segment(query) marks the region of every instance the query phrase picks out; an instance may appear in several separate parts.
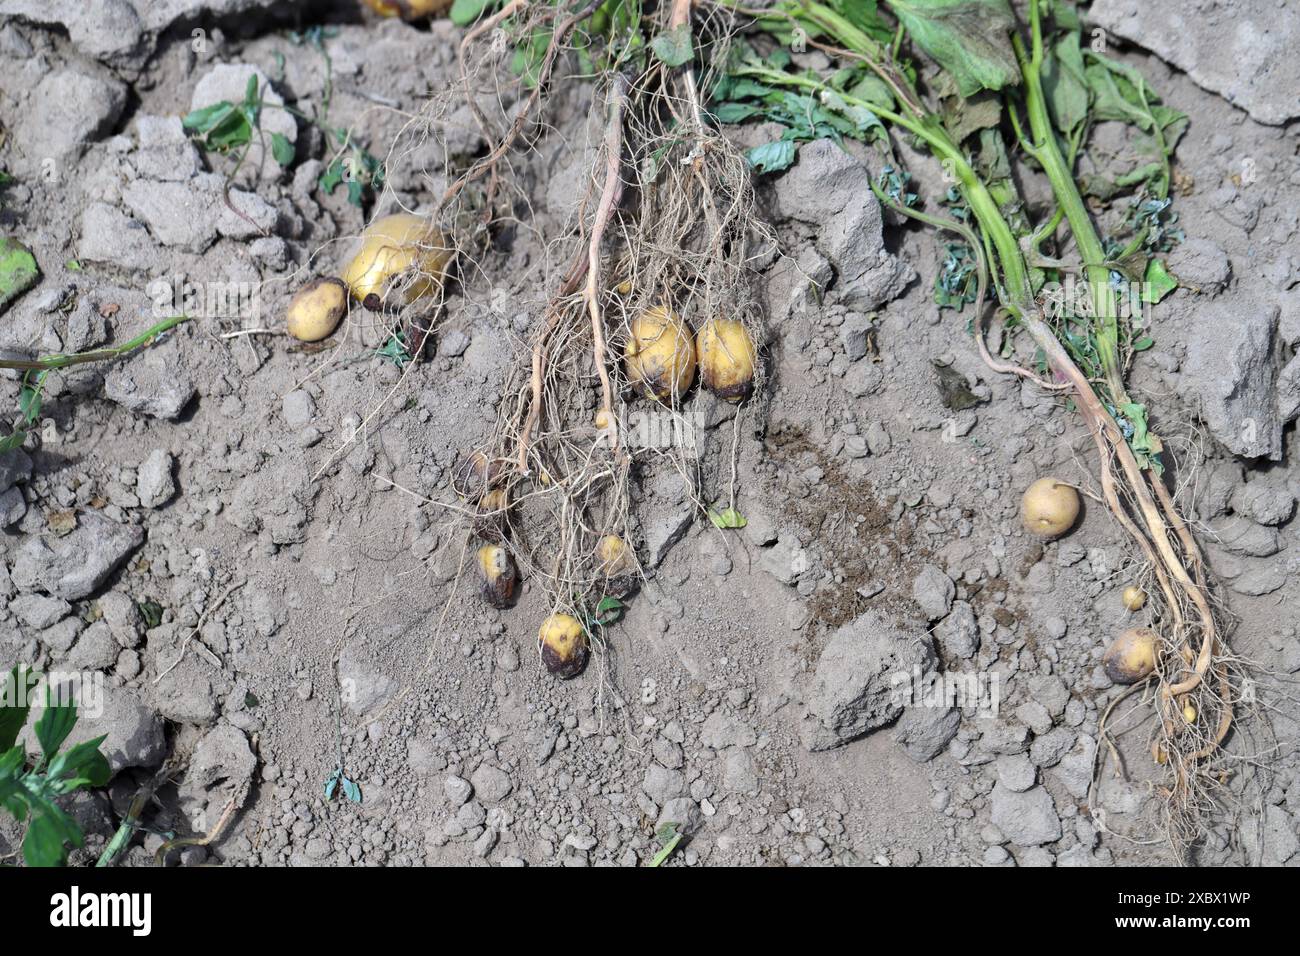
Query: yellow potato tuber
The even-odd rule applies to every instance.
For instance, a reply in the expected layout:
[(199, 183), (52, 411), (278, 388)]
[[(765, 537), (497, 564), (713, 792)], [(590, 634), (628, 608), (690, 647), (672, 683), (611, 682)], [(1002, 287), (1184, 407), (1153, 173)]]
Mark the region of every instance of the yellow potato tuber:
[(442, 13), (451, 7), (453, 0), (365, 0), (366, 5), (380, 16), (389, 17), (399, 16), (406, 20), (413, 20)]
[(338, 278), (315, 278), (302, 286), (292, 298), (286, 311), (286, 329), (291, 336), (303, 342), (316, 342), (328, 337), (336, 330), (348, 310), (347, 286)]
[(1121, 597), (1124, 607), (1131, 612), (1135, 612), (1142, 609), (1146, 605), (1147, 597), (1146, 592), (1135, 586), (1131, 585), (1124, 588)]
[(631, 325), (631, 333), (624, 350), (628, 381), (646, 397), (668, 402), (680, 399), (689, 389), (693, 381), (697, 362), (695, 342), (688, 328), (679, 316), (662, 306), (655, 306), (642, 313)]
[(586, 663), (588, 652), (586, 633), (578, 619), (568, 614), (557, 613), (547, 616), (539, 630), (539, 644), (543, 661), (549, 672), (561, 678), (571, 678), (580, 673)]
[(407, 213), (398, 213), (378, 218), (363, 231), (358, 245), (342, 276), (353, 296), (369, 309), (377, 310), (385, 304), (402, 305), (433, 295), (440, 289), (452, 254), (447, 238), (425, 218)]
[(737, 404), (747, 398), (753, 392), (756, 357), (756, 352), (751, 335), (740, 321), (727, 319), (714, 319), (707, 322), (697, 335), (696, 346), (703, 386), (718, 397)]
[(1023, 526), (1032, 534), (1048, 539), (1056, 538), (1066, 533), (1077, 519), (1080, 508), (1079, 494), (1072, 485), (1052, 477), (1044, 477), (1033, 482), (1025, 492), (1022, 499), (1021, 514)]
[(1155, 671), (1159, 651), (1160, 641), (1159, 635), (1150, 627), (1134, 627), (1126, 630), (1108, 647), (1103, 656), (1103, 667), (1108, 677), (1116, 683), (1131, 684), (1144, 679)]

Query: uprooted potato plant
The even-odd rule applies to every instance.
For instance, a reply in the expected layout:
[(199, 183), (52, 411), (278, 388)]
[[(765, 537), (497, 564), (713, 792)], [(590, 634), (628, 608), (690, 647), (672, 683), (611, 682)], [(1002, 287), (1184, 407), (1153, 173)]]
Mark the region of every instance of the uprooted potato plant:
[[(629, 520), (631, 476), (645, 455), (663, 455), (680, 474), (682, 494), (722, 529), (744, 523), (735, 508), (735, 474), (711, 489), (691, 448), (642, 448), (628, 420), (640, 413), (666, 416), (668, 432), (686, 435), (693, 427), (683, 417), (699, 386), (724, 402), (743, 403), (762, 387), (762, 324), (748, 260), (768, 232), (756, 216), (751, 174), (746, 157), (723, 136), (705, 104), (729, 63), (733, 13), (698, 9), (686, 2), (654, 5), (611, 0), (575, 4), (512, 2), (474, 6), (458, 51), (461, 83), (434, 96), (392, 149), (399, 156), (462, 100), (468, 103), (489, 147), (450, 178), (433, 221), (397, 235), (388, 216), (373, 222), (342, 278), (355, 298), (415, 357), (437, 320), (445, 280), (453, 275), (468, 287), (481, 280), (478, 261), (497, 234), (514, 223), (516, 203), (528, 200), (514, 180), (512, 161), (547, 129), (553, 91), (563, 83), (589, 83), (603, 134), (577, 210), (558, 235), (544, 237), (554, 273), (540, 321), (509, 381), (492, 438), (480, 447), (464, 447), (454, 483), (468, 536), (460, 570), (478, 575), (483, 600), (498, 608), (512, 605), (522, 579), (543, 590), (552, 612), (539, 626), (539, 653), (550, 671), (564, 678), (578, 673), (643, 576)], [(505, 115), (492, 115), (485, 103), (513, 102)]]
[[(1081, 43), (1082, 25), (1072, 2), (1029, 0), (1020, 23), (1007, 0), (786, 0), (752, 9), (735, 0), (475, 1), (451, 8), (468, 29), (459, 45), (460, 84), (434, 96), (402, 136), (426, 137), (459, 99), (467, 103), (489, 146), (452, 175), (433, 221), (379, 219), (344, 277), (354, 295), (415, 356), (437, 320), (444, 281), (481, 282), (477, 261), (498, 232), (516, 223), (515, 158), (546, 132), (552, 95), (560, 83), (587, 83), (604, 133), (580, 204), (561, 234), (544, 237), (553, 267), (547, 304), (510, 383), (490, 442), (464, 451), (456, 485), (476, 567), (488, 603), (509, 607), (521, 579), (543, 589), (552, 612), (539, 630), (539, 651), (554, 674), (575, 675), (641, 576), (629, 526), (630, 479), (644, 450), (628, 441), (628, 409), (655, 407), (675, 416), (691, 401), (695, 375), (721, 399), (742, 402), (762, 386), (762, 326), (750, 262), (771, 235), (756, 216), (751, 176), (789, 167), (801, 141), (857, 139), (878, 155), (877, 200), (952, 237), (935, 289), (940, 308), (973, 305), (972, 343), (992, 371), (1020, 377), (1071, 404), (1096, 445), (1096, 491), (1142, 561), (1148, 600), (1134, 601), (1150, 629), (1115, 652), (1135, 682), (1126, 697), (1139, 694), (1155, 715), (1149, 751), (1165, 774), (1166, 835), (1180, 856), (1196, 841), (1229, 773), (1222, 744), (1231, 730), (1241, 666), (1225, 645), (1223, 620), (1196, 540), (1181, 510), (1173, 457), (1159, 437), (1160, 414), (1130, 395), (1125, 375), (1135, 355), (1152, 344), (1145, 313), (1176, 285), (1162, 259), (1179, 234), (1170, 206), (1171, 158), (1187, 119), (1164, 104), (1137, 71)], [(1093, 122), (1129, 123), (1146, 159), (1110, 180), (1077, 174)], [(736, 526), (735, 474), (705, 480), (695, 459), (677, 454), (684, 490), (721, 527)], [(897, 136), (930, 151), (952, 188), (924, 206), (896, 153)], [(743, 154), (720, 132), (721, 124), (776, 121), (785, 135)], [(1045, 177), (1056, 207), (1036, 223), (1017, 182), (1027, 176)], [(1103, 721), (1102, 773), (1121, 762)], [(793, 55), (816, 49), (831, 67), (813, 71)], [(496, 95), (509, 109), (485, 110)]]

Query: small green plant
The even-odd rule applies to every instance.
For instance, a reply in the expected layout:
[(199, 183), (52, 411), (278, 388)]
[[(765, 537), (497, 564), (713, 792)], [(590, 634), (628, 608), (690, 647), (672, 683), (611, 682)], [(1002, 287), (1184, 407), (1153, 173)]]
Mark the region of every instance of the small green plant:
[[(265, 91), (255, 74), (249, 77), (243, 100), (238, 103), (224, 100), (191, 112), (182, 118), (182, 126), (194, 135), (197, 143), (206, 151), (225, 154), (239, 151), (232, 178), (243, 164), (255, 139), (265, 133), (260, 124), (264, 109), (279, 109), (320, 129), (334, 152), (318, 180), (318, 187), (327, 195), (346, 182), (349, 203), (361, 207), (366, 184), (377, 190), (383, 184), (384, 166), (374, 155), (353, 141), (351, 131), (331, 125), (328, 120), (330, 92), (328, 79), (323, 106), (318, 115), (310, 115), (291, 107), (266, 101)], [(295, 157), (294, 146), (283, 133), (271, 132), (268, 137), (271, 156), (283, 167), (291, 166)], [(328, 34), (318, 31), (297, 36), (296, 43), (308, 42), (325, 57), (328, 75), (330, 61), (323, 42)]]
[(46, 686), (46, 707), (32, 729), (43, 753), (34, 765), (29, 766), (24, 745), (17, 740), (31, 708), (27, 698), (39, 676), (28, 670), (14, 668), (5, 680), (0, 700), (0, 806), (26, 827), (22, 845), (24, 860), (30, 866), (59, 866), (65, 864), (69, 846), (81, 848), (85, 838), (79, 826), (58, 804), (57, 799), (80, 789), (107, 785), (110, 775), (109, 763), (99, 749), (105, 737), (100, 736), (60, 751), (78, 720), (76, 702)]
[(671, 856), (685, 836), (679, 829), (678, 824), (670, 822), (660, 827), (656, 832), (655, 837), (661, 847), (648, 865), (653, 868), (659, 867)]

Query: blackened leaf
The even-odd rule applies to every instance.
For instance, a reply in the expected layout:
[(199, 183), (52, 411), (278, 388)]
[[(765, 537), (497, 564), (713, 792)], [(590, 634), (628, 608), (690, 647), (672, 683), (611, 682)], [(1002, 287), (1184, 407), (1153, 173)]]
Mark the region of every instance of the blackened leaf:
[(941, 403), (952, 411), (961, 411), (975, 405), (980, 401), (970, 390), (965, 376), (954, 368), (934, 362), (933, 366), (936, 372), (936, 384), (939, 390)]
[(969, 96), (983, 89), (997, 90), (1020, 83), (1020, 73), (1009, 39), (1016, 22), (1007, 0), (888, 0), (889, 5), (913, 41), (953, 77), (962, 96)]

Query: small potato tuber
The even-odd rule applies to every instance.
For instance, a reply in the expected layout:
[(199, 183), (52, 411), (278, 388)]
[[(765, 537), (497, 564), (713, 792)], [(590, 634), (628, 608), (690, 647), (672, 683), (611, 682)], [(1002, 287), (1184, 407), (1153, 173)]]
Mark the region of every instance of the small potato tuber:
[(389, 17), (399, 16), (406, 20), (413, 20), (442, 13), (452, 6), (453, 0), (365, 0), (366, 5), (380, 16)]
[(1021, 515), (1023, 525), (1027, 531), (1042, 538), (1049, 539), (1060, 537), (1071, 528), (1078, 516), (1080, 508), (1079, 494), (1072, 485), (1052, 477), (1044, 477), (1033, 482), (1025, 492), (1022, 500)]
[(1123, 589), (1121, 599), (1124, 606), (1128, 611), (1135, 612), (1140, 610), (1145, 606), (1147, 599), (1146, 592), (1136, 586), (1130, 585)]
[(343, 272), (343, 279), (354, 297), (371, 310), (377, 310), (386, 304), (401, 305), (432, 295), (440, 289), (453, 253), (446, 238), (424, 217), (403, 213), (398, 213), (378, 218), (362, 232), (357, 249)]
[(539, 644), (543, 661), (549, 672), (561, 678), (572, 678), (582, 671), (588, 656), (588, 650), (586, 633), (578, 619), (568, 614), (558, 613), (547, 616), (539, 631)]
[(1144, 679), (1155, 670), (1160, 642), (1159, 635), (1150, 627), (1134, 627), (1126, 630), (1108, 647), (1103, 656), (1103, 667), (1108, 677), (1116, 683), (1131, 684)]
[(510, 607), (514, 602), (518, 580), (518, 571), (515, 562), (507, 549), (497, 544), (486, 544), (479, 548), (477, 557), (482, 583), (482, 595), (485, 601), (494, 608), (503, 609)]
[(338, 327), (348, 309), (347, 287), (341, 279), (321, 277), (311, 280), (299, 289), (292, 298), (286, 311), (286, 329), (290, 335), (301, 341), (312, 342), (320, 341), (332, 334)]
[(689, 390), (695, 375), (697, 361), (695, 341), (689, 329), (680, 317), (663, 306), (655, 306), (642, 313), (631, 325), (631, 333), (624, 350), (628, 381), (645, 396), (667, 403), (680, 399)]
[(707, 322), (697, 335), (696, 345), (703, 386), (718, 397), (737, 404), (750, 396), (754, 387), (756, 352), (750, 333), (740, 321), (727, 319), (714, 319)]

